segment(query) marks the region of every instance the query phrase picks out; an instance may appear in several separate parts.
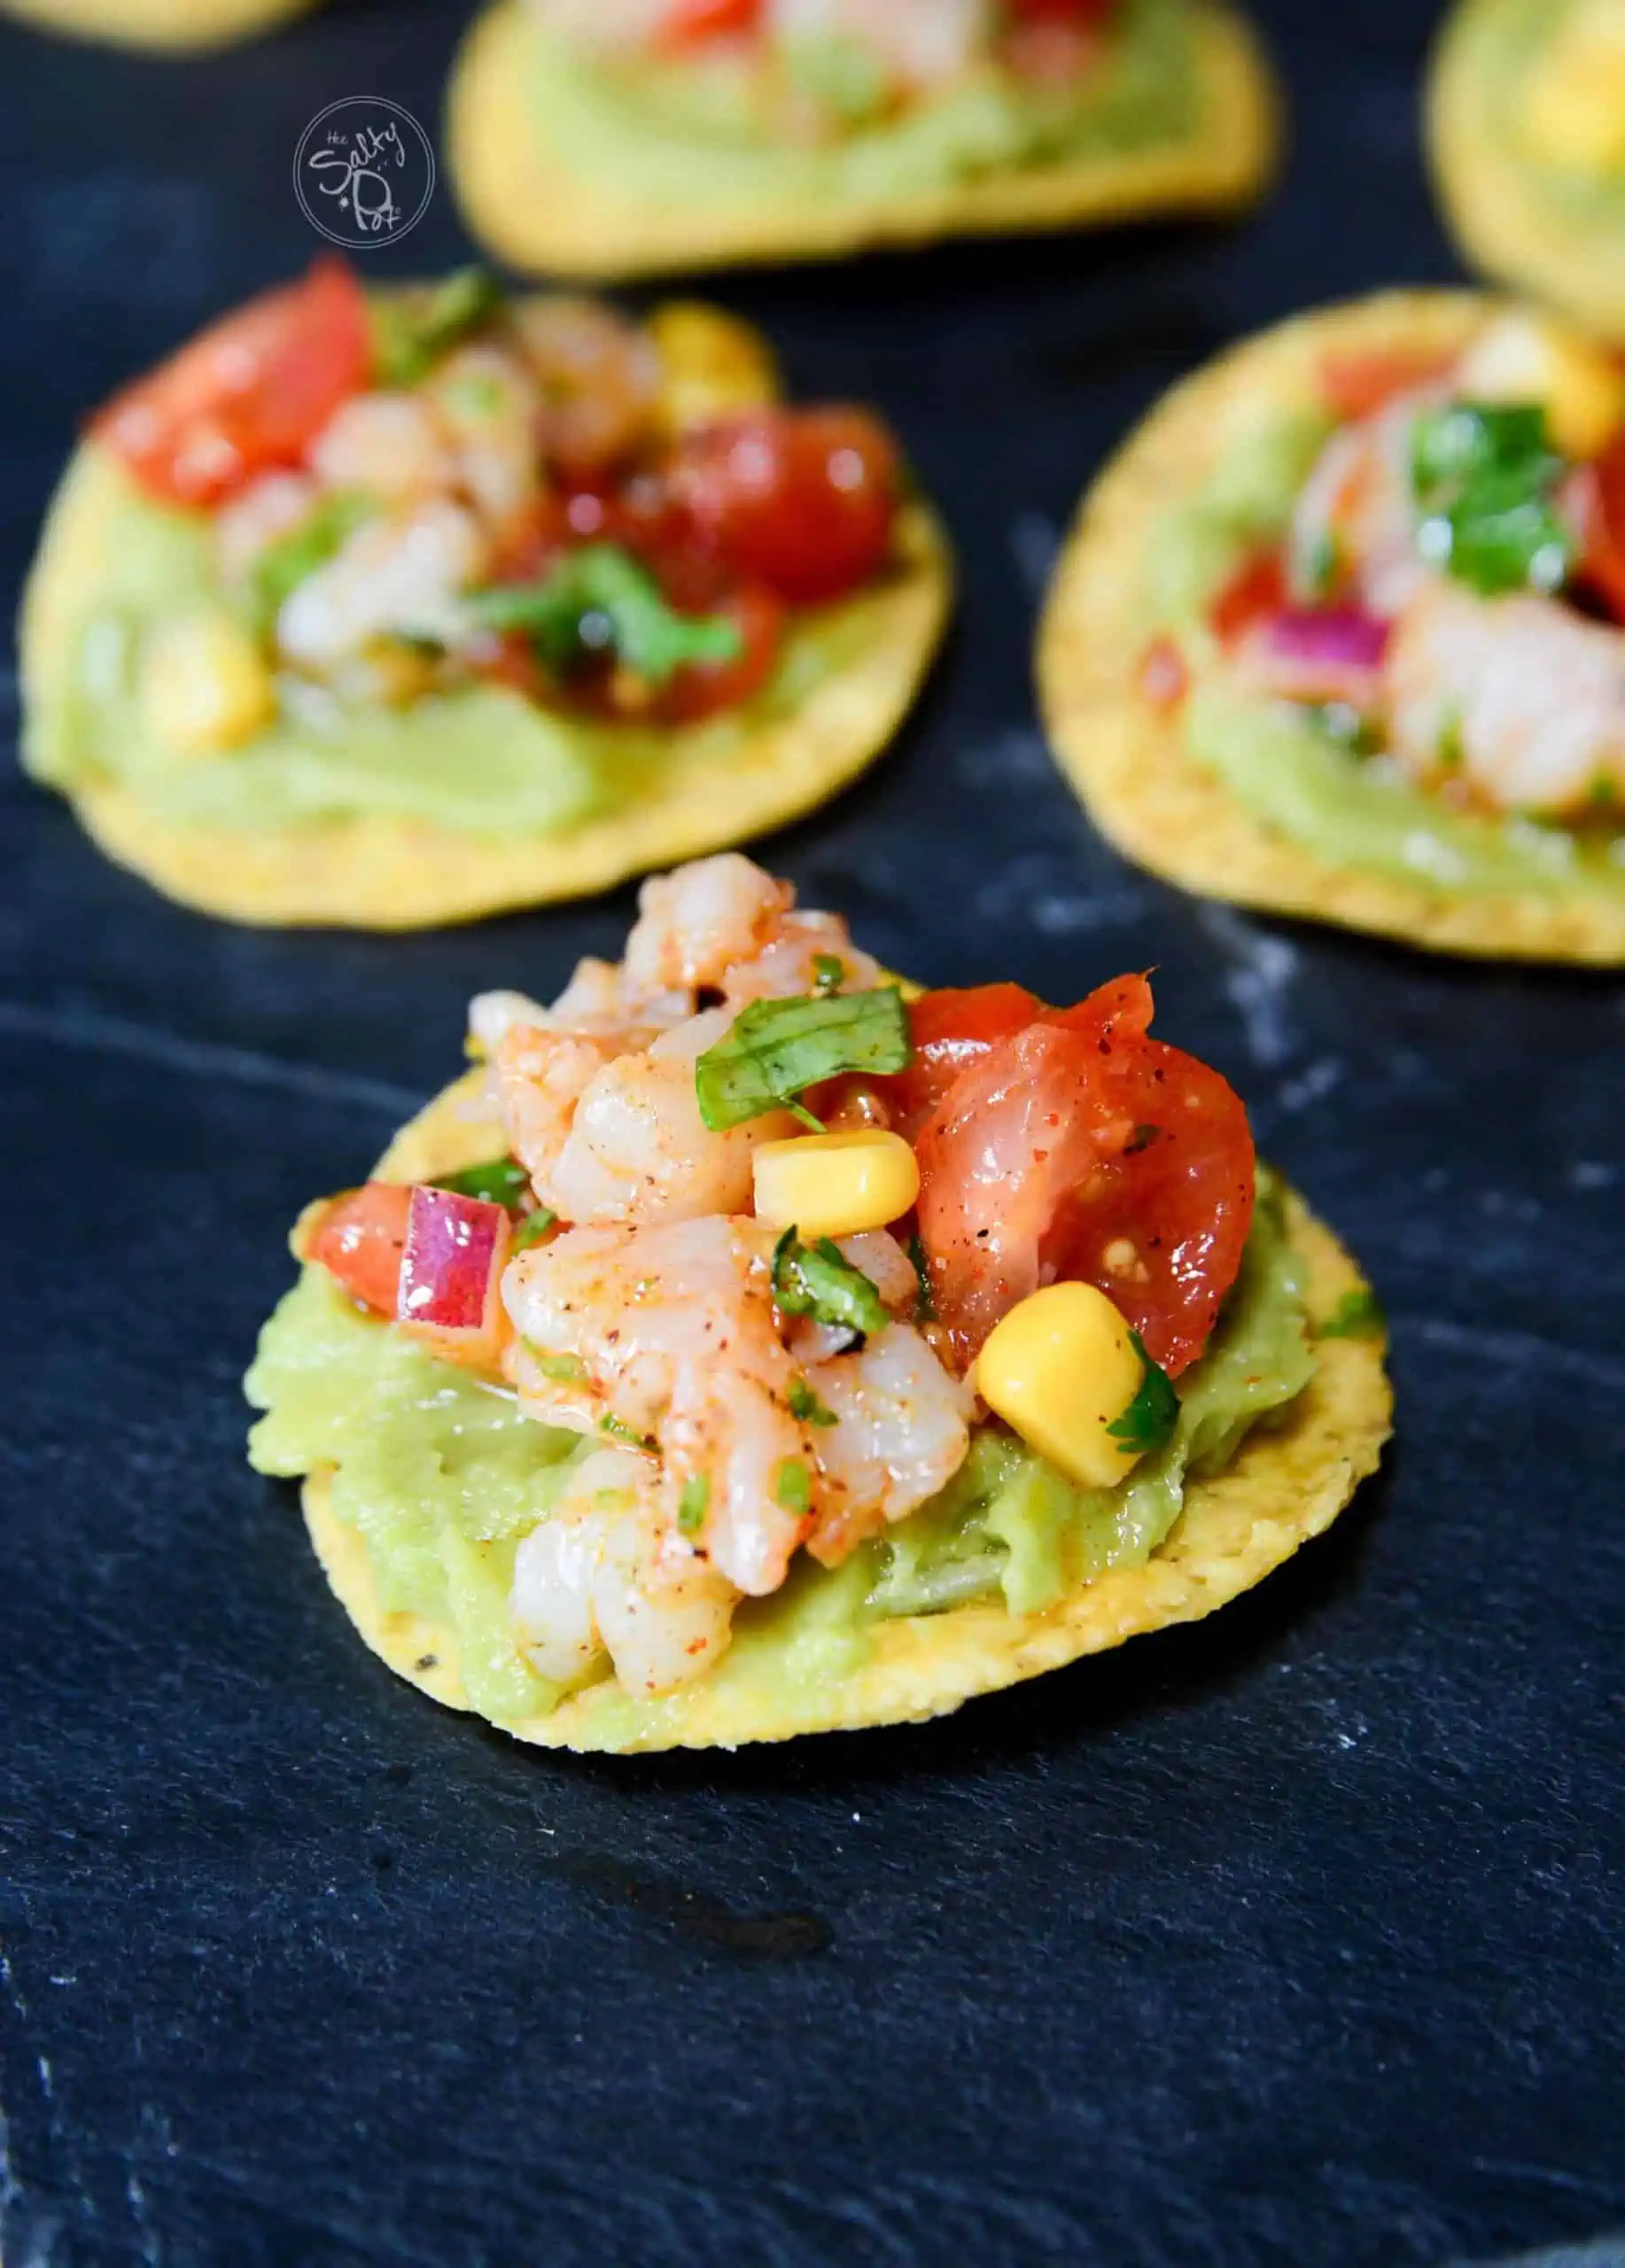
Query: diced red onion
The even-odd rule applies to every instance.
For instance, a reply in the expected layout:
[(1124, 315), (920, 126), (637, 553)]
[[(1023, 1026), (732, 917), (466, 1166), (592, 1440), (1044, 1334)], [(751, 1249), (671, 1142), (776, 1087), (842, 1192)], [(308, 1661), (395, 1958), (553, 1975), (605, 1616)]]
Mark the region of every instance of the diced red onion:
[(450, 1191), (420, 1185), (412, 1189), (397, 1300), (396, 1322), (436, 1339), (469, 1345), (486, 1337), (494, 1341), (500, 1309), (499, 1280), (512, 1241), (510, 1217), (501, 1206)]

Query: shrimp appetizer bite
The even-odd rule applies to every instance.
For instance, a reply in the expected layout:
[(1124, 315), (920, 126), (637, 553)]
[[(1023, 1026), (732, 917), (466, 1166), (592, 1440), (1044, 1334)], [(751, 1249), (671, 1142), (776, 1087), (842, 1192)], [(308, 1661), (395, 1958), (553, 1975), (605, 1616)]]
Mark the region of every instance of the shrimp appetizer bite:
[(1430, 87), (1429, 128), (1434, 170), (1448, 214), (1467, 257), (1489, 275), (1550, 299), (1616, 343), (1625, 343), (1625, 6), (1621, 0), (1460, 0), (1440, 43)]
[(447, 120), (451, 167), (470, 227), (517, 268), (605, 277), (750, 260), (835, 256), (882, 245), (1109, 221), (1170, 210), (1235, 209), (1260, 194), (1273, 167), (1276, 136), (1272, 84), (1251, 31), (1225, 0), (499, 0), (472, 30), (453, 81)]
[(791, 888), (728, 853), (646, 883), (623, 962), (585, 961), (552, 1007), (505, 990), (473, 1001), (470, 1040), (481, 1061), (404, 1130), (366, 1185), (311, 1206), (294, 1231), (303, 1276), (267, 1326), (248, 1382), (256, 1469), (303, 1480), (307, 1528), (330, 1581), (369, 1647), (424, 1691), (538, 1744), (610, 1751), (726, 1744), (918, 1718), (1224, 1604), (1328, 1525), (1376, 1464), (1390, 1417), (1380, 1315), (1350, 1259), (1256, 1157), (1244, 1107), (1217, 1071), (1148, 1034), (1153, 997), (1143, 975), (1126, 975), (1058, 1010), (1010, 983), (921, 993), (890, 979), (832, 914), (797, 911)]
[(833, 794), (881, 752), (906, 712), (942, 634), (952, 585), (946, 543), (882, 423), (864, 409), (786, 406), (766, 346), (751, 328), (700, 303), (668, 303), (637, 322), (598, 301), (559, 296), (506, 299), (476, 270), (436, 285), (366, 292), (342, 260), (323, 259), (305, 277), (231, 315), (97, 416), (54, 503), (22, 613), (27, 764), (66, 793), (103, 848), (179, 899), (238, 920), (410, 928), (599, 889), (626, 876), (784, 822)]
[(188, 52), (222, 46), (257, 35), (307, 11), (315, 0), (0, 0), (0, 15), (9, 14), (44, 29), (79, 38), (144, 49)]
[(1389, 934), (1442, 951), (1551, 960), (1625, 962), (1625, 373), (1591, 339), (1559, 319), (1466, 293), (1395, 294), (1298, 319), (1244, 346), (1173, 392), (1086, 498), (1046, 612), (1038, 664), (1051, 740), (1091, 814), (1121, 849), (1152, 869), (1205, 894)]

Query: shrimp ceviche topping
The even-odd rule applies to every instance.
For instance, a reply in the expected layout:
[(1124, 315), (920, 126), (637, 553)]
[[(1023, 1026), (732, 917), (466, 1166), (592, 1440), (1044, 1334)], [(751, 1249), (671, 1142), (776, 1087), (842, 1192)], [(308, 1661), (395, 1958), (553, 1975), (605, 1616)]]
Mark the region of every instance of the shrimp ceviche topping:
[(712, 66), (749, 74), (758, 120), (766, 114), (797, 139), (816, 142), (842, 138), (990, 74), (1008, 73), (1041, 88), (1064, 86), (1098, 73), (1119, 19), (1131, 12), (1123, 0), (530, 0), (535, 21), (571, 45), (609, 63), (648, 60)]
[(784, 407), (765, 349), (749, 329), (703, 307), (669, 307), (641, 323), (594, 299), (558, 296), (508, 299), (477, 270), (425, 287), (369, 295), (342, 260), (331, 257), (220, 323), (106, 407), (91, 429), (151, 501), (208, 516), (221, 602), (185, 612), (151, 641), (140, 670), (144, 721), (159, 741), (187, 755), (238, 745), (323, 702), (405, 709), (432, 695), (484, 683), (516, 689), (542, 709), (603, 719), (680, 725), (745, 704), (769, 681), (795, 617), (869, 585), (888, 567), (902, 484), (895, 444), (867, 411)]
[[(1147, 1557), (1178, 1518), (1186, 1469), (1227, 1461), (1254, 1417), (1295, 1396), (1310, 1375), (1299, 1278), (1239, 1099), (1216, 1070), (1150, 1036), (1151, 986), (1131, 974), (1061, 1009), (1011, 983), (906, 995), (831, 914), (797, 910), (793, 889), (734, 853), (648, 882), (622, 962), (585, 961), (550, 1007), (509, 991), (476, 998), (470, 1029), (501, 1147), (469, 1167), (412, 1183), (377, 1179), (310, 1210), (299, 1234), (308, 1272), (347, 1296), (353, 1316), (429, 1358), (413, 1409), (465, 1408), (435, 1451), (437, 1472), (468, 1470), (467, 1438), (486, 1422), (458, 1390), (508, 1400), (515, 1426), (551, 1445), (548, 1500), (502, 1531), (503, 1625), (497, 1639), (553, 1696), (612, 1674), (629, 1693), (659, 1696), (706, 1676), (728, 1646), (737, 1611), (778, 1594), (798, 1569), (859, 1569), (867, 1612), (921, 1612), (1008, 1589), (1012, 1540), (1088, 1511), (1098, 1525), (1083, 1571)], [(1028, 1560), (1022, 1607), (1057, 1591)]]
[[(1232, 687), (1283, 703), (1353, 754), (1458, 812), (1535, 821), (1558, 829), (1616, 831), (1625, 788), (1625, 369), (1587, 338), (1547, 318), (1510, 309), (1491, 315), (1458, 353), (1328, 352), (1322, 370), (1323, 407), (1332, 428), (1295, 499), (1285, 534), (1252, 549), (1217, 594), (1208, 620)], [(1185, 678), (1178, 647), (1160, 638), (1146, 659), (1147, 690), (1177, 704)]]

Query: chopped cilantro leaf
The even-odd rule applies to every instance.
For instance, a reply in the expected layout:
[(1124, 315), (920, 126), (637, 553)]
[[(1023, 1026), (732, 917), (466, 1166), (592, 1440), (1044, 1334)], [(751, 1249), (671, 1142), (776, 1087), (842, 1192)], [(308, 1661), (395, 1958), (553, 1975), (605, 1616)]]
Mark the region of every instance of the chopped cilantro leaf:
[(385, 387), (400, 388), (416, 385), (445, 353), (489, 319), (501, 304), (502, 294), (494, 279), (476, 265), (459, 269), (433, 286), (376, 301), (372, 307), (376, 376)]
[(483, 1162), (436, 1178), (435, 1187), (501, 1206), (515, 1211), (530, 1184), (527, 1169), (509, 1157)]
[(558, 1216), (553, 1210), (545, 1207), (539, 1207), (521, 1218), (513, 1236), (512, 1248), (515, 1253), (523, 1252), (544, 1236), (556, 1225)]
[(1376, 1295), (1369, 1287), (1362, 1286), (1344, 1293), (1329, 1317), (1315, 1326), (1315, 1335), (1321, 1339), (1381, 1337), (1386, 1328), (1385, 1316)]
[(937, 1320), (937, 1310), (925, 1251), (920, 1233), (916, 1231), (909, 1236), (906, 1248), (908, 1256), (914, 1269), (918, 1284), (914, 1318), (917, 1324)]
[(1421, 516), (1416, 542), (1424, 559), (1485, 596), (1528, 587), (1548, 593), (1562, 587), (1574, 564), (1574, 535), (1556, 509), (1557, 488), (1568, 468), (1550, 446), (1544, 407), (1537, 403), (1494, 404), (1458, 401), (1417, 416), (1410, 433), (1412, 493)]
[(890, 1318), (874, 1282), (845, 1259), (833, 1241), (824, 1238), (810, 1247), (801, 1245), (792, 1226), (779, 1239), (773, 1258), (772, 1285), (774, 1300), (784, 1314), (810, 1317), (832, 1327), (847, 1329), (866, 1337), (883, 1329)]
[(702, 1473), (690, 1476), (684, 1485), (680, 1500), (677, 1519), (680, 1533), (690, 1536), (699, 1532), (704, 1525), (709, 1505), (711, 1488), (709, 1477)]
[(798, 1515), (805, 1514), (810, 1505), (811, 1484), (809, 1472), (805, 1463), (798, 1458), (785, 1458), (780, 1464), (776, 1472), (774, 1490), (776, 1500), (782, 1508)]
[(792, 1415), (800, 1421), (821, 1428), (832, 1427), (838, 1422), (836, 1414), (828, 1409), (805, 1379), (797, 1376), (791, 1379), (788, 1393), (788, 1403)]
[(547, 665), (563, 676), (595, 659), (613, 659), (651, 688), (661, 688), (685, 664), (732, 662), (742, 650), (738, 626), (727, 617), (680, 615), (669, 603), (652, 575), (627, 552), (614, 544), (595, 542), (568, 554), (535, 584), (497, 586), (471, 594), (467, 604), (476, 618), (488, 628), (528, 633)]
[(815, 991), (820, 995), (837, 991), (847, 975), (846, 964), (836, 955), (820, 951), (813, 957)]
[(1130, 1332), (1131, 1342), (1142, 1364), (1142, 1379), (1137, 1394), (1122, 1415), (1106, 1429), (1109, 1436), (1139, 1454), (1147, 1454), (1163, 1447), (1173, 1434), (1179, 1415), (1179, 1401), (1167, 1373), (1153, 1362), (1138, 1332)]
[(587, 1378), (586, 1367), (579, 1355), (568, 1353), (563, 1355), (540, 1357), (538, 1366), (545, 1377), (561, 1382), (579, 1382)]
[(844, 1073), (888, 1074), (905, 1068), (913, 1052), (908, 1023), (899, 989), (894, 985), (856, 993), (758, 1000), (744, 1009), (721, 1040), (696, 1059), (695, 1088), (703, 1122), (712, 1131), (724, 1130), (779, 1107), (789, 1107), (815, 1127), (819, 1122), (794, 1099), (805, 1090)]
[(612, 1438), (641, 1450), (648, 1450), (652, 1445), (646, 1437), (612, 1414), (607, 1414), (599, 1419), (599, 1430)]

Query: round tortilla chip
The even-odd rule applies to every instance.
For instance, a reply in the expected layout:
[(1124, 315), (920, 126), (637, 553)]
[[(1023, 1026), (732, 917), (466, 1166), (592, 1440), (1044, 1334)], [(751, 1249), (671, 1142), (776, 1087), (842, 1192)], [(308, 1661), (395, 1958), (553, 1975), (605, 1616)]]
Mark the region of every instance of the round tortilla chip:
[(743, 263), (844, 256), (878, 246), (918, 245), (956, 235), (990, 235), (1106, 223), (1169, 211), (1241, 208), (1262, 192), (1275, 169), (1279, 138), (1279, 107), (1272, 79), (1253, 32), (1223, 0), (1196, 0), (1198, 54), (1204, 114), (1201, 130), (1188, 139), (1139, 151), (1109, 151), (1017, 169), (951, 187), (895, 198), (766, 206), (626, 196), (556, 164), (535, 131), (525, 98), (530, 57), (524, 0), (501, 0), (474, 24), (455, 67), (446, 112), (449, 171), (470, 229), (509, 264), (522, 271), (592, 278), (624, 277)]
[(1505, 959), (1604, 964), (1625, 963), (1625, 907), (1592, 897), (1511, 891), (1461, 893), (1329, 862), (1254, 819), (1222, 782), (1187, 753), (1179, 717), (1161, 711), (1145, 695), (1139, 674), (1147, 640), (1140, 564), (1159, 519), (1171, 501), (1201, 486), (1263, 412), (1299, 409), (1320, 400), (1318, 373), (1328, 353), (1413, 349), (1420, 355), (1455, 353), (1497, 304), (1482, 295), (1459, 291), (1397, 291), (1303, 315), (1245, 342), (1175, 388), (1133, 434), (1085, 496), (1069, 537), (1044, 612), (1036, 653), (1040, 698), (1051, 746), (1092, 820), (1125, 857), (1199, 895), (1388, 936), (1437, 951)]
[[(922, 1720), (951, 1712), (976, 1695), (999, 1689), (1167, 1625), (1199, 1619), (1255, 1584), (1331, 1523), (1376, 1466), (1391, 1427), (1391, 1396), (1380, 1340), (1349, 1336), (1319, 1341), (1316, 1372), (1296, 1402), (1248, 1434), (1230, 1467), (1216, 1478), (1188, 1484), (1184, 1511), (1170, 1536), (1144, 1566), (1107, 1572), (1047, 1612), (1020, 1616), (984, 1604), (874, 1624), (868, 1659), (830, 1688), (766, 1685), (759, 1670), (730, 1651), (701, 1683), (632, 1709), (612, 1679), (569, 1695), (551, 1714), (500, 1727), (523, 1743), (587, 1751), (623, 1752), (720, 1746)], [(328, 1580), (366, 1644), (399, 1675), (449, 1707), (466, 1710), (455, 1630), (408, 1612), (381, 1612), (364, 1543), (332, 1511), (328, 1471), (315, 1471), (302, 1484), (307, 1528)], [(447, 1089), (401, 1131), (377, 1169), (377, 1177), (416, 1181), (490, 1155), (494, 1130), (468, 1115), (483, 1075), (476, 1071)], [(1365, 1283), (1335, 1237), (1288, 1192), (1291, 1240), (1308, 1261), (1310, 1313), (1324, 1317)]]
[(1625, 224), (1574, 214), (1544, 192), (1537, 167), (1520, 155), (1495, 100), (1495, 53), (1511, 9), (1507, 0), (1461, 0), (1439, 42), (1429, 81), (1427, 105), (1428, 141), (1435, 183), (1449, 221), (1466, 258), (1489, 276), (1550, 299), (1606, 338), (1625, 342)]
[(152, 50), (182, 52), (199, 50), (251, 37), (308, 10), (316, 0), (0, 0), (0, 12), (68, 36)]
[[(736, 755), (671, 771), (634, 804), (552, 835), (479, 835), (375, 814), (274, 833), (173, 825), (153, 815), (135, 788), (111, 783), (74, 786), (68, 793), (86, 828), (106, 853), (183, 904), (243, 923), (412, 928), (468, 920), (514, 907), (596, 893), (634, 875), (723, 848), (802, 816), (839, 791), (883, 751), (906, 715), (935, 656), (952, 606), (953, 565), (945, 534), (929, 506), (914, 501), (898, 515), (896, 564), (873, 594), (874, 633), (864, 652), (817, 684), (792, 714), (764, 719)], [(19, 632), (27, 706), (43, 711), (72, 664), (72, 639), (84, 590), (96, 583), (123, 478), (104, 453), (82, 446), (57, 492), (26, 592)]]

